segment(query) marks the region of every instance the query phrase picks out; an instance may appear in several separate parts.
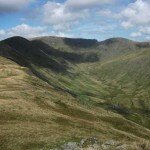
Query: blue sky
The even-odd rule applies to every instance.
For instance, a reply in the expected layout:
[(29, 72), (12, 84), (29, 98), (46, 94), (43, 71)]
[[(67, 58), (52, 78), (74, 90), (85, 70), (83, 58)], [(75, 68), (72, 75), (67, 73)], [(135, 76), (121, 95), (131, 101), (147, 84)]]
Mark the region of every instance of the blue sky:
[(150, 41), (150, 12), (149, 14), (150, 6), (150, 0), (10, 0), (8, 1), (4, 0), (0, 0), (0, 40), (13, 36), (22, 36), (28, 38), (39, 36), (48, 36), (46, 35), (55, 36), (60, 36), (80, 38), (95, 38), (99, 40), (104, 40), (113, 37), (122, 37), (132, 39), (138, 41)]

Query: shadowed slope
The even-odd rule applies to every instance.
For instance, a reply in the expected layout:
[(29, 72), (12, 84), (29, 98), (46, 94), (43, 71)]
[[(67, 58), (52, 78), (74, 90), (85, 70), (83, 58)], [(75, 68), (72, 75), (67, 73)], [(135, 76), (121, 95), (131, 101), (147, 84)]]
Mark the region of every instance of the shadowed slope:
[(43, 42), (40, 40), (35, 40), (31, 42), (35, 45), (35, 46), (39, 48), (47, 54), (51, 56), (63, 58), (64, 59), (75, 63), (88, 62), (94, 62), (99, 60), (100, 59), (100, 55), (98, 53), (94, 52), (77, 52), (79, 53), (75, 52), (65, 52), (55, 49), (47, 44)]
[[(52, 57), (47, 55), (47, 54), (37, 47), (35, 46), (29, 41), (28, 40), (21, 37), (12, 37), (14, 38), (10, 38), (1, 42), (0, 45), (2, 50), (1, 53), (2, 55), (12, 59), (18, 63), (21, 64), (24, 62), (24, 65), (31, 66), (32, 64), (43, 67), (48, 68), (50, 68), (54, 70), (55, 71), (65, 71), (67, 68), (67, 62), (59, 60), (56, 60), (56, 59)], [(5, 47), (5, 51), (4, 49)]]

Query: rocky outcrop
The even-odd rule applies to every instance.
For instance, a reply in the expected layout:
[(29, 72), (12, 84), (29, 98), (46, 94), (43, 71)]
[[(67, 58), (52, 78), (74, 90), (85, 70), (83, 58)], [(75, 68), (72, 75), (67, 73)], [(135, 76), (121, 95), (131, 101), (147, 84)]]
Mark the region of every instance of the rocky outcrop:
[(60, 148), (50, 149), (53, 150), (128, 150), (129, 148), (130, 147), (126, 144), (124, 144), (118, 141), (113, 140), (109, 140), (104, 142), (99, 141), (98, 139), (93, 137), (93, 138), (82, 139), (80, 142), (70, 142), (63, 144), (65, 145), (60, 146)]

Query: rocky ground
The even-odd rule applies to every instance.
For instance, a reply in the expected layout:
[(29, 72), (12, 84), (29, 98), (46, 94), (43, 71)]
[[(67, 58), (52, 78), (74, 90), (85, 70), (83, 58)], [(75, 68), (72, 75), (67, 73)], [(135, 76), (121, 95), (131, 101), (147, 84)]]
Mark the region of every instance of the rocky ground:
[(69, 142), (64, 144), (59, 147), (61, 148), (55, 148), (50, 150), (145, 150), (143, 149), (148, 150), (148, 148), (145, 144), (141, 145), (128, 145), (124, 143), (118, 142), (120, 141), (111, 140), (103, 142), (98, 141), (98, 139), (94, 138), (86, 138), (88, 139), (83, 139), (79, 142)]

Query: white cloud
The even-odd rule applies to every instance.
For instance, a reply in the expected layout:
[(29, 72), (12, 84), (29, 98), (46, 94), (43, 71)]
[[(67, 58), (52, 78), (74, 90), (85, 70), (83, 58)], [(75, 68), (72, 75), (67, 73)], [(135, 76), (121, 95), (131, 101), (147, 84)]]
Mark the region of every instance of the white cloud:
[(79, 21), (88, 19), (89, 16), (90, 18), (91, 12), (91, 11), (95, 9), (96, 7), (101, 5), (102, 4), (108, 4), (114, 2), (115, 0), (77, 0), (67, 0), (63, 3), (54, 2), (49, 1), (45, 4), (43, 6), (41, 11), (39, 12), (42, 14), (42, 18), (44, 18), (44, 24), (48, 25), (53, 26), (53, 29), (59, 31), (65, 31), (63, 30), (69, 31), (71, 27), (79, 23)]
[(149, 14), (150, 7), (150, 3), (147, 1), (141, 0), (137, 0), (133, 3), (130, 3), (120, 14), (121, 17), (123, 21), (122, 22), (122, 26), (125, 28), (130, 28), (135, 26), (146, 25), (150, 24), (150, 12)]
[(65, 28), (69, 29), (71, 25), (77, 23), (78, 20), (83, 19), (88, 15), (88, 11), (87, 10), (77, 11), (70, 11), (66, 9), (66, 4), (64, 4), (53, 2), (47, 2), (43, 7), (43, 13), (44, 19), (44, 23), (48, 25), (54, 25), (55, 28), (64, 30)]
[(146, 36), (145, 40), (146, 39), (149, 43), (150, 41), (150, 36)]
[(141, 32), (145, 34), (149, 34), (150, 36), (150, 26), (141, 26), (139, 30)]
[(130, 34), (131, 37), (136, 38), (142, 36), (141, 32), (134, 32)]
[(133, 24), (129, 23), (131, 22), (124, 21), (121, 23), (122, 27), (124, 27), (126, 29), (133, 27)]
[(78, 10), (81, 9), (87, 9), (93, 7), (98, 6), (102, 4), (109, 4), (115, 1), (116, 0), (67, 0), (66, 3), (67, 8), (72, 9)]
[(0, 30), (0, 36), (4, 36), (5, 34), (5, 30)]
[(22, 9), (24, 7), (25, 7), (30, 3), (36, 0), (0, 0), (0, 13), (11, 12), (12, 11), (16, 11)]
[(38, 26), (34, 27), (30, 26), (26, 24), (22, 24), (17, 26), (16, 26), (6, 30), (0, 30), (0, 40), (2, 40), (10, 37), (17, 36), (21, 36), (25, 38), (31, 38), (45, 36), (51, 36), (49, 35), (53, 36), (66, 37), (72, 37), (74, 36), (65, 32), (47, 31), (49, 30), (45, 27)]
[(20, 25), (19, 25), (15, 27), (5, 30), (0, 30), (0, 39), (3, 39), (14, 36), (22, 36), (26, 38), (28, 38), (40, 36), (44, 36), (49, 34), (46, 29), (47, 28), (42, 27), (38, 26), (40, 27), (33, 27), (26, 24), (22, 24)]
[(113, 12), (112, 12), (108, 9), (104, 9), (97, 12), (98, 15), (108, 17), (112, 17), (113, 16)]
[(134, 2), (129, 4), (120, 11), (116, 12), (116, 10), (112, 12), (112, 11), (108, 9), (104, 9), (99, 11), (98, 14), (104, 17), (108, 17), (110, 19), (116, 19), (113, 21), (117, 21), (124, 29), (129, 29), (131, 28), (136, 31), (130, 34), (130, 37), (134, 38), (138, 38), (139, 37), (144, 39), (147, 35), (148, 38), (150, 34), (150, 12), (149, 14), (150, 7), (150, 0), (135, 0)]

